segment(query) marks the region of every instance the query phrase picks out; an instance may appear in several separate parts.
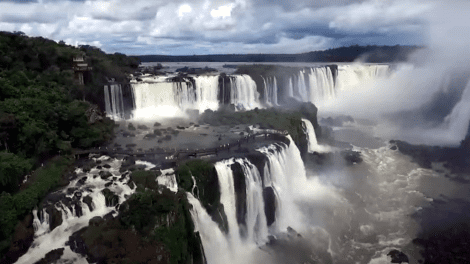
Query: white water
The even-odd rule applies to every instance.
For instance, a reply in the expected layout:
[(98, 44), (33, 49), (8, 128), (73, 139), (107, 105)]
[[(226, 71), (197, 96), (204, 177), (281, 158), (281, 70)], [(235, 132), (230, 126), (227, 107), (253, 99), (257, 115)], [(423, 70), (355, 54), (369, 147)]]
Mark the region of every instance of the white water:
[(178, 190), (178, 186), (174, 169), (170, 168), (171, 169), (161, 170), (161, 175), (157, 177), (157, 183), (160, 185), (165, 186), (173, 192), (175, 192), (175, 194)]
[[(95, 168), (88, 173), (79, 176), (78, 178), (89, 177), (84, 185), (78, 185), (78, 179), (71, 181), (68, 187), (59, 192), (66, 193), (67, 188), (79, 188), (74, 192), (65, 196), (73, 198), (76, 192), (81, 192), (81, 206), (83, 212), (83, 216), (77, 217), (76, 212), (72, 211), (65, 205), (61, 202), (55, 204), (55, 208), (61, 212), (63, 223), (51, 231), (49, 229), (49, 216), (45, 209), (41, 212), (42, 217), (38, 217), (38, 210), (33, 210), (35, 233), (34, 240), (27, 253), (20, 258), (16, 263), (20, 264), (23, 263), (27, 264), (36, 262), (45, 256), (45, 254), (54, 249), (64, 247), (69, 251), (69, 247), (65, 245), (71, 235), (75, 232), (87, 226), (90, 219), (96, 216), (103, 216), (113, 211), (115, 207), (107, 207), (104, 196), (101, 192), (110, 180), (104, 180), (99, 177), (94, 178), (93, 176), (98, 174), (99, 170)], [(127, 185), (128, 177), (122, 182), (116, 181), (108, 188), (119, 197), (118, 203), (122, 203), (126, 198), (135, 191)], [(102, 168), (102, 170), (107, 171), (116, 176), (120, 176), (119, 169), (122, 160), (113, 160), (108, 163), (111, 167), (110, 169)], [(93, 211), (82, 200), (86, 196), (92, 197)], [(69, 254), (73, 259), (77, 258), (77, 255)]]
[(201, 112), (205, 111), (206, 109), (217, 110), (219, 106), (218, 95), (219, 90), (218, 87), (219, 80), (219, 76), (195, 76), (196, 92), (196, 100), (198, 105), (197, 109)]
[(307, 119), (302, 118), (302, 123), (304, 131), (307, 136), (308, 144), (308, 152), (310, 153), (317, 152), (321, 153), (328, 152), (332, 151), (332, 148), (328, 146), (323, 145), (319, 145), (316, 136), (314, 128), (312, 123)]
[(335, 86), (332, 72), (330, 67), (321, 67), (317, 68), (311, 68), (309, 76), (310, 98), (310, 102), (315, 104), (322, 103), (325, 101), (329, 101), (334, 99), (336, 95)]
[[(49, 224), (50, 217), (45, 208), (40, 211), (34, 209), (32, 213), (34, 217), (33, 224), (35, 231), (33, 243), (27, 252), (17, 260), (17, 264), (26, 264), (33, 263), (44, 257), (46, 253), (58, 248), (65, 248), (64, 253), (58, 263), (88, 263), (84, 257), (71, 251), (70, 247), (65, 245), (71, 235), (75, 232), (87, 226), (91, 218), (98, 216), (103, 216), (109, 213), (113, 212), (113, 216), (118, 215), (114, 206), (106, 206), (105, 196), (101, 193), (103, 189), (107, 188), (117, 195), (119, 200), (116, 204), (122, 204), (128, 197), (134, 193), (135, 189), (131, 189), (128, 184), (129, 180), (129, 175), (125, 176), (124, 181), (113, 180), (113, 177), (121, 177), (120, 168), (122, 160), (110, 159), (107, 155), (92, 159), (101, 161), (100, 166), (108, 164), (112, 167), (108, 169), (104, 167), (100, 169), (94, 167), (88, 173), (84, 173), (81, 169), (75, 169), (78, 175), (77, 179), (71, 181), (67, 187), (57, 192), (67, 194), (65, 196), (73, 199), (77, 192), (81, 194), (79, 199), (83, 214), (79, 218), (74, 208), (70, 209), (60, 201), (53, 206), (62, 213), (62, 224), (50, 231)], [(173, 169), (162, 170), (162, 174), (157, 179), (158, 184), (165, 186), (174, 192), (178, 189)], [(99, 175), (99, 171), (106, 171), (114, 175), (102, 180)], [(92, 199), (92, 211), (82, 199), (89, 195)], [(148, 162), (136, 161), (137, 164), (146, 166), (146, 170), (156, 166)], [(83, 185), (79, 184), (79, 180), (84, 177), (88, 177), (86, 181)], [(74, 188), (74, 191), (69, 194), (66, 193), (69, 188)], [(112, 185), (105, 187), (108, 182), (112, 182)]]
[(390, 75), (390, 69), (389, 65), (348, 64), (348, 65), (341, 64), (337, 66), (338, 70), (336, 79), (329, 66), (313, 67), (306, 71), (302, 69), (294, 76), (290, 77), (287, 86), (287, 96), (295, 98), (299, 101), (304, 102), (308, 101), (320, 106), (333, 103), (337, 95), (344, 91), (354, 91), (362, 87), (375, 80), (385, 78)]
[[(224, 207), (229, 229), (228, 233), (224, 234), (192, 195), (188, 193), (188, 198), (193, 206), (191, 213), (197, 229), (200, 233), (208, 264), (217, 263), (263, 263), (253, 258), (266, 254), (258, 249), (268, 241), (268, 235), (279, 235), (286, 232), (289, 226), (299, 231), (305, 231), (304, 227), (305, 219), (297, 202), (301, 199), (314, 199), (319, 195), (325, 195), (325, 191), (319, 189), (316, 183), (307, 179), (305, 168), (298, 149), (289, 136), (290, 144), (281, 143), (257, 150), (266, 155), (268, 159), (264, 173), (264, 185), (261, 175), (255, 166), (246, 159), (232, 159), (220, 161), (215, 164), (219, 180), (221, 196), (220, 200)], [(236, 216), (236, 197), (234, 185), (233, 173), (230, 166), (235, 163), (240, 164), (244, 173), (246, 185), (246, 213), (245, 218), (246, 226), (238, 224)], [(273, 224), (268, 228), (264, 208), (263, 189), (267, 187), (272, 187), (276, 195), (276, 218)]]
[(111, 118), (115, 120), (119, 120), (124, 119), (124, 107), (123, 100), (122, 89), (120, 84), (113, 84), (104, 86), (105, 102), (106, 115)]
[(360, 88), (360, 85), (365, 85), (370, 82), (378, 78), (386, 78), (389, 74), (389, 65), (374, 65), (352, 64), (345, 65), (338, 65), (338, 75), (336, 81), (336, 90), (343, 91)]
[(278, 102), (278, 95), (277, 78), (274, 76), (264, 78), (263, 76), (262, 76), (264, 83), (264, 87), (265, 99), (264, 103), (269, 106), (274, 106), (279, 105)]
[(260, 108), (261, 106), (259, 99), (259, 95), (256, 84), (252, 78), (248, 75), (236, 75), (232, 77), (236, 80), (231, 80), (231, 104), (234, 104), (238, 110), (249, 110), (253, 109), (257, 107)]
[(247, 235), (246, 240), (249, 241), (254, 242), (258, 245), (261, 245), (267, 242), (268, 232), (266, 216), (264, 210), (263, 187), (260, 173), (256, 167), (246, 159), (236, 159), (235, 161), (241, 165), (245, 177), (246, 189), (246, 201), (247, 211), (245, 221), (246, 219), (246, 225)]

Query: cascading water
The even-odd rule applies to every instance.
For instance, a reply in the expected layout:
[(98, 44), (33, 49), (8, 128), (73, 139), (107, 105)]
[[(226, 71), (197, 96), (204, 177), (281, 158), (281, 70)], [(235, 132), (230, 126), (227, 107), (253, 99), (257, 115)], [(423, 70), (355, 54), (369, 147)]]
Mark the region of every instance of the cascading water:
[[(54, 249), (60, 248), (64, 248), (64, 252), (59, 263), (88, 263), (85, 258), (78, 254), (73, 252), (66, 243), (71, 235), (75, 232), (87, 226), (92, 218), (97, 216), (102, 217), (108, 214), (117, 215), (116, 207), (121, 204), (131, 195), (135, 192), (135, 187), (131, 188), (128, 184), (130, 180), (129, 173), (122, 174), (119, 170), (123, 160), (116, 159), (112, 159), (106, 156), (102, 156), (93, 159), (100, 162), (101, 168), (94, 167), (89, 172), (85, 173), (80, 169), (75, 170), (78, 175), (76, 180), (71, 181), (67, 187), (50, 195), (53, 203), (49, 203), (47, 197), (43, 210), (34, 209), (33, 212), (34, 219), (33, 224), (35, 231), (34, 240), (27, 253), (18, 259), (17, 264), (25, 263), (34, 263), (44, 257), (46, 253)], [(178, 189), (173, 169), (162, 171), (162, 175), (157, 178), (158, 184), (166, 187), (175, 192)], [(62, 217), (61, 224), (51, 230), (52, 220), (53, 217)], [(156, 166), (151, 163), (136, 161), (136, 163), (145, 166), (146, 170)], [(59, 212), (61, 216), (53, 215), (55, 216), (48, 215), (51, 210)], [(108, 194), (112, 192), (112, 196)], [(60, 200), (56, 201), (58, 197)]]
[(259, 95), (256, 84), (253, 80), (249, 75), (237, 75), (233, 76), (234, 80), (231, 80), (231, 103), (235, 105), (237, 109), (242, 110), (248, 110), (261, 107), (259, 100)]
[(196, 93), (197, 109), (201, 112), (205, 111), (206, 109), (217, 110), (219, 106), (218, 95), (219, 76), (198, 76), (193, 79), (195, 79), (196, 89)]
[(346, 91), (359, 86), (357, 85), (362, 85), (374, 80), (378, 78), (384, 78), (388, 76), (390, 69), (389, 65), (373, 65), (353, 64), (348, 65), (338, 65), (338, 72), (336, 82), (336, 91)]
[(310, 98), (310, 102), (317, 104), (325, 101), (334, 99), (336, 94), (335, 92), (335, 88), (333, 74), (330, 67), (321, 67), (317, 68), (311, 68), (310, 71), (309, 76)]
[[(190, 77), (180, 80), (160, 78), (154, 82), (147, 81), (145, 82), (131, 83), (134, 109), (133, 114), (133, 119), (147, 119), (155, 117), (161, 117), (184, 116), (187, 109), (195, 109), (202, 113), (207, 109), (217, 110), (221, 104), (226, 103), (234, 104), (237, 110), (249, 110), (266, 106), (274, 106), (279, 105), (278, 98), (278, 92), (302, 102), (311, 102), (318, 105), (330, 102), (341, 92), (358, 89), (364, 84), (378, 78), (383, 78), (389, 75), (390, 69), (388, 65), (370, 65), (355, 64), (351, 65), (338, 65), (337, 70), (331, 66), (326, 66), (307, 68), (303, 68), (283, 81), (279, 88), (277, 76), (261, 76), (263, 80), (264, 100), (260, 103), (257, 83), (248, 75), (230, 75), (230, 87), (226, 87), (225, 82), (220, 83), (218, 75), (205, 75)], [(104, 86), (106, 113), (114, 119), (125, 119), (125, 113), (122, 88), (118, 83)], [(224, 94), (228, 88), (230, 96)]]
[(275, 105), (274, 106), (278, 105), (278, 101), (277, 94), (278, 93), (277, 80), (275, 76), (270, 77), (266, 77), (266, 79), (262, 76), (264, 84), (265, 100), (265, 104), (271, 106)]
[(111, 84), (109, 85), (105, 85), (104, 87), (105, 103), (105, 108), (107, 116), (115, 120), (125, 119), (124, 118), (124, 109), (123, 96), (122, 89), (120, 84)]
[[(88, 225), (90, 219), (97, 216), (103, 216), (109, 213), (117, 214), (114, 210), (114, 206), (125, 201), (127, 196), (131, 195), (135, 189), (131, 189), (127, 184), (130, 177), (126, 176), (124, 181), (114, 181), (114, 184), (108, 187), (104, 187), (110, 180), (96, 177), (99, 173), (98, 169), (94, 168), (88, 173), (84, 173), (78, 168), (79, 178), (70, 182), (69, 186), (61, 191), (57, 192), (56, 196), (63, 196), (65, 197), (51, 206), (61, 213), (62, 223), (51, 231), (50, 228), (50, 221), (51, 217), (48, 213), (45, 208), (38, 212), (38, 210), (33, 210), (35, 234), (33, 243), (26, 254), (19, 258), (16, 263), (33, 263), (43, 258), (45, 254), (54, 249), (63, 247), (67, 249), (69, 261), (87, 263), (82, 257), (70, 251), (69, 247), (65, 245), (71, 235), (75, 232)], [(110, 169), (103, 168), (101, 169), (112, 175), (120, 175), (119, 168), (121, 164), (122, 160), (113, 160), (106, 162), (109, 157), (103, 156), (99, 158), (104, 164), (110, 164)], [(116, 195), (116, 200), (107, 202), (105, 197), (102, 192), (106, 188), (110, 190)], [(70, 204), (65, 201), (73, 201)]]
[(321, 153), (328, 152), (332, 151), (332, 147), (318, 144), (315, 132), (315, 130), (312, 123), (307, 119), (302, 118), (302, 124), (305, 135), (306, 134), (308, 142), (308, 152), (310, 153), (317, 152)]
[[(289, 136), (290, 144), (278, 143), (257, 150), (267, 156), (268, 161), (265, 167), (263, 177), (256, 167), (247, 159), (232, 159), (220, 161), (215, 164), (219, 181), (221, 196), (220, 200), (227, 217), (228, 227), (228, 234), (223, 234), (217, 224), (213, 221), (199, 202), (192, 194), (187, 193), (188, 199), (193, 206), (191, 213), (197, 229), (200, 233), (205, 253), (209, 264), (230, 260), (230, 263), (244, 263), (253, 256), (254, 251), (258, 256), (263, 253), (258, 249), (268, 241), (268, 236), (285, 232), (289, 226), (302, 230), (302, 216), (293, 198), (299, 194), (299, 189), (307, 180), (304, 166), (298, 149)], [(236, 163), (241, 166), (246, 184), (246, 204), (245, 225), (237, 222), (236, 196), (234, 182), (234, 176), (231, 166)], [(263, 193), (267, 188), (272, 188), (276, 194), (275, 220), (270, 227), (267, 223), (265, 202)]]
[(167, 82), (163, 82), (161, 83), (145, 83), (131, 84), (134, 96), (135, 104), (135, 108), (133, 114), (133, 119), (139, 119), (152, 118), (158, 116), (173, 116), (178, 114), (180, 110), (175, 99), (175, 94), (173, 88), (173, 83)]
[(299, 71), (298, 80), (297, 84), (298, 88), (299, 100), (303, 101), (301, 102), (306, 102), (308, 101), (308, 97), (307, 86), (304, 74), (304, 70), (300, 70), (302, 71)]

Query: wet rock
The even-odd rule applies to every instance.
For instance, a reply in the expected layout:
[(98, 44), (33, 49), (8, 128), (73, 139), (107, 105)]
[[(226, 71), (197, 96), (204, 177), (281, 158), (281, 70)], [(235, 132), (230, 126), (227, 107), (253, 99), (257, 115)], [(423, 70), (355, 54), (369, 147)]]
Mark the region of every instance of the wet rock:
[(77, 217), (81, 217), (83, 214), (82, 206), (80, 202), (78, 201), (79, 202), (75, 202), (74, 205), (74, 210), (75, 214)]
[(97, 166), (96, 169), (101, 170), (102, 168), (102, 166)]
[(137, 128), (143, 130), (150, 129), (145, 125), (138, 125)]
[(389, 256), (392, 258), (391, 263), (409, 263), (409, 259), (408, 259), (407, 255), (402, 252), (398, 250), (392, 250), (386, 255)]
[(79, 180), (78, 180), (77, 184), (80, 185), (86, 184), (84, 183), (86, 182), (88, 178), (89, 177), (85, 176), (83, 177)]
[(49, 215), (49, 228), (51, 231), (57, 227), (57, 226), (61, 225), (63, 221), (61, 212), (58, 210), (53, 206), (48, 206), (46, 209), (46, 213), (50, 214)]
[(60, 249), (55, 249), (47, 253), (44, 258), (34, 263), (37, 264), (43, 264), (56, 263), (56, 261), (60, 259), (64, 252), (64, 248), (58, 248)]
[(90, 172), (90, 171), (92, 167), (92, 165), (91, 164), (87, 164), (83, 166), (82, 169), (84, 172)]
[(102, 217), (98, 216), (94, 217), (89, 220), (89, 226), (99, 226), (105, 222), (105, 221)]
[(128, 129), (131, 130), (136, 130), (136, 129), (132, 123), (129, 123), (128, 125)]
[(155, 122), (154, 124), (154, 128), (155, 127), (161, 126), (161, 123), (157, 122)]
[(275, 194), (272, 188), (268, 187), (263, 189), (263, 196), (265, 203), (265, 210), (266, 218), (268, 226), (272, 225), (274, 223), (275, 219), (276, 203), (276, 199)]
[(103, 162), (100, 160), (96, 160), (95, 163), (97, 164), (101, 164)]
[(112, 211), (107, 214), (103, 216), (104, 221), (108, 221), (114, 219), (114, 218), (113, 214), (117, 212), (113, 210), (114, 211)]
[[(66, 246), (67, 244), (73, 252), (78, 253), (82, 255), (87, 255), (87, 248), (84, 240), (81, 235), (85, 232), (87, 228), (84, 228), (72, 234), (69, 238), (68, 242), (66, 242)], [(90, 221), (90, 223), (92, 219), (95, 219), (93, 217)], [(102, 217), (97, 217), (100, 218)]]
[(144, 139), (153, 139), (157, 137), (155, 136), (158, 136), (153, 133), (148, 133), (150, 134), (146, 134), (144, 137)]
[(230, 166), (233, 172), (234, 186), (236, 197), (236, 212), (237, 222), (240, 224), (246, 225), (246, 221), (245, 221), (247, 209), (247, 205), (246, 201), (247, 197), (246, 190), (246, 185), (245, 176), (242, 168), (239, 163), (235, 163)]
[(108, 171), (100, 171), (99, 176), (100, 174), (101, 179), (106, 179), (112, 176), (114, 176)]
[(90, 211), (93, 211), (92, 200), (93, 199), (89, 196), (85, 196), (83, 199), (83, 203), (87, 204), (87, 207), (88, 205)]
[(348, 165), (352, 165), (354, 164), (361, 163), (363, 160), (360, 152), (358, 152), (350, 150), (344, 150), (346, 151), (342, 151), (341, 154)]
[(392, 150), (396, 150), (399, 148), (395, 145), (393, 146), (391, 146), (390, 149)]
[(80, 200), (81, 196), (82, 198), (82, 193), (79, 191), (78, 191), (74, 193), (74, 200), (78, 200), (76, 199)]
[(114, 183), (111, 182), (109, 182), (105, 184), (105, 187), (108, 187), (112, 185)]
[(78, 190), (78, 188), (72, 187), (73, 188), (68, 188), (66, 191), (67, 195), (71, 195), (72, 194), (76, 191)]
[(119, 197), (110, 190), (107, 188), (106, 188), (100, 192), (105, 196), (106, 206), (111, 207), (115, 206), (119, 201)]
[(109, 169), (112, 167), (108, 164), (103, 165), (103, 167)]
[(122, 135), (124, 137), (135, 137), (135, 134), (133, 133), (127, 132), (123, 132)]

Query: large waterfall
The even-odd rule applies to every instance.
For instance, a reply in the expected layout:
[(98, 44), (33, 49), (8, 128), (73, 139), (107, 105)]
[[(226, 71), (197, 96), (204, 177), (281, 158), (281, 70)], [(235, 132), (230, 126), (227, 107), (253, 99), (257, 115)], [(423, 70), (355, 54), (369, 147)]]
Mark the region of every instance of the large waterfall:
[(307, 67), (295, 69), (290, 73), (297, 72), (291, 75), (281, 72), (276, 75), (260, 76), (258, 83), (249, 75), (200, 75), (196, 76), (159, 78), (154, 80), (131, 83), (130, 99), (133, 103), (133, 109), (127, 109), (123, 101), (123, 91), (119, 84), (105, 85), (104, 90), (106, 111), (109, 116), (115, 119), (125, 119), (124, 111), (131, 112), (134, 119), (146, 119), (158, 117), (184, 116), (187, 110), (197, 110), (201, 113), (208, 109), (217, 110), (221, 104), (233, 104), (237, 110), (248, 110), (281, 105), (289, 101), (288, 98), (293, 98), (301, 102), (311, 102), (317, 105), (331, 102), (343, 91), (351, 91), (378, 78), (384, 78), (389, 75), (390, 69), (388, 65), (375, 65), (354, 64), (350, 65), (342, 65)]
[[(258, 255), (263, 254), (258, 248), (268, 242), (268, 235), (278, 235), (286, 231), (289, 226), (302, 231), (302, 216), (295, 202), (295, 197), (301, 195), (300, 189), (307, 181), (304, 165), (297, 147), (289, 137), (290, 144), (278, 143), (257, 150), (266, 156), (267, 160), (262, 173), (246, 158), (242, 159), (238, 158), (220, 161), (215, 164), (219, 181), (221, 195), (220, 200), (227, 217), (228, 227), (228, 233), (224, 234), (203, 208), (198, 200), (188, 193), (188, 198), (193, 207), (191, 212), (196, 228), (200, 233), (205, 253), (209, 264), (214, 263), (221, 263), (228, 261), (232, 263), (254, 263), (251, 255), (254, 251)], [(245, 204), (246, 212), (241, 222), (237, 220), (237, 194), (235, 190), (234, 175), (232, 164), (237, 164), (242, 168), (246, 189), (246, 195)], [(273, 220), (266, 219), (272, 214), (276, 215)], [(273, 194), (271, 200), (269, 193)]]

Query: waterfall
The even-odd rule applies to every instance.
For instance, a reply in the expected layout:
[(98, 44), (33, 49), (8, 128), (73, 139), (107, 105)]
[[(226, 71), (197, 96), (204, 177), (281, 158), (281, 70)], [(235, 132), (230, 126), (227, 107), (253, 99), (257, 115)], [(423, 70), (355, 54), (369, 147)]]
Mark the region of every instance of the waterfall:
[(259, 245), (265, 243), (268, 236), (268, 232), (266, 216), (264, 210), (265, 209), (263, 197), (263, 190), (262, 181), (260, 173), (256, 167), (246, 159), (236, 159), (235, 161), (241, 165), (245, 177), (246, 187), (246, 205), (247, 209), (246, 218), (247, 241), (252, 241)]
[(299, 98), (302, 102), (307, 102), (308, 100), (308, 95), (306, 83), (304, 74), (304, 70), (301, 70), (299, 73), (298, 78), (298, 82), (297, 86), (298, 90)]
[(186, 193), (189, 203), (193, 206), (190, 210), (191, 216), (193, 220), (195, 228), (195, 232), (199, 232), (200, 237), (203, 244), (204, 254), (206, 257), (208, 264), (229, 263), (233, 263), (234, 256), (229, 245), (226, 237), (220, 229), (216, 222), (212, 221), (211, 217), (203, 207), (198, 199), (197, 199), (190, 193)]
[(219, 81), (219, 76), (198, 76), (194, 77), (196, 86), (196, 93), (197, 109), (201, 112), (205, 111), (206, 109), (217, 110), (219, 106), (218, 95), (219, 87), (218, 89)]
[(234, 81), (231, 81), (231, 104), (235, 105), (237, 109), (242, 110), (248, 110), (261, 107), (259, 100), (259, 95), (256, 84), (252, 78), (248, 75), (233, 75)]
[(133, 113), (133, 119), (150, 119), (159, 116), (172, 116), (183, 115), (176, 98), (176, 92), (174, 89), (174, 84), (170, 82), (160, 82), (156, 83), (143, 83), (131, 84), (135, 102), (135, 109)]
[(288, 145), (281, 143), (258, 149), (258, 151), (267, 156), (268, 162), (265, 167), (264, 172), (265, 187), (271, 187), (275, 193), (276, 199), (276, 210), (275, 215), (276, 219), (270, 229), (270, 233), (276, 233), (283, 232), (290, 226), (297, 230), (302, 230), (302, 215), (294, 201), (297, 193), (301, 191), (306, 180), (306, 173), (304, 164), (301, 158), (300, 152), (289, 136), (290, 143)]
[(273, 77), (273, 89), (272, 96), (273, 100), (272, 101), (274, 105), (278, 105), (278, 100), (277, 96), (278, 90), (276, 77), (274, 75)]
[[(110, 165), (109, 169), (104, 168), (98, 169), (94, 167), (88, 173), (84, 173), (80, 170), (75, 170), (80, 177), (71, 181), (67, 187), (52, 194), (52, 203), (46, 199), (43, 210), (33, 209), (33, 223), (35, 231), (33, 243), (26, 253), (18, 259), (17, 263), (34, 263), (44, 257), (46, 253), (54, 249), (64, 247), (69, 251), (70, 247), (65, 245), (71, 235), (75, 232), (87, 226), (91, 218), (98, 216), (103, 216), (111, 212), (114, 216), (117, 214), (114, 206), (123, 202), (134, 193), (135, 189), (131, 189), (127, 183), (130, 179), (129, 175), (123, 177), (123, 181), (112, 180), (115, 177), (109, 177), (103, 180), (99, 175), (99, 171), (105, 171), (114, 176), (120, 176), (121, 174), (119, 171), (122, 161), (115, 159), (107, 162), (108, 157), (104, 156), (98, 159), (104, 164)], [(48, 214), (48, 208), (59, 212), (63, 222), (52, 230), (50, 228), (52, 218), (58, 216), (52, 216)], [(71, 259), (67, 261), (75, 263), (85, 263), (82, 257), (70, 251)], [(107, 201), (102, 192), (105, 188), (113, 192), (115, 197)], [(107, 184), (112, 182), (112, 185), (106, 187)], [(57, 196), (61, 199), (56, 202)]]
[(262, 80), (263, 78), (264, 87), (265, 103), (266, 105), (270, 105), (270, 103), (271, 105), (270, 98), (268, 90), (268, 85), (265, 78), (261, 75)]
[(302, 123), (304, 130), (305, 134), (306, 132), (308, 143), (308, 152), (312, 152), (316, 149), (318, 148), (318, 144), (314, 128), (312, 124), (309, 120), (302, 118)]
[(302, 124), (303, 130), (307, 137), (308, 143), (308, 152), (311, 153), (316, 152), (321, 153), (330, 152), (334, 149), (333, 148), (327, 145), (322, 145), (318, 144), (316, 136), (315, 130), (312, 123), (307, 119), (302, 118)]
[(347, 65), (338, 65), (338, 73), (336, 81), (336, 90), (339, 91), (350, 90), (366, 83), (374, 80), (378, 78), (383, 78), (387, 77), (390, 70), (389, 65), (374, 65), (352, 64)]
[(291, 77), (289, 78), (288, 89), (288, 96), (290, 97), (294, 97), (293, 86), (293, 82)]
[(215, 167), (217, 172), (220, 188), (220, 203), (224, 206), (224, 210), (227, 217), (228, 227), (228, 239), (230, 244), (237, 245), (241, 243), (240, 232), (236, 217), (236, 199), (233, 175), (233, 173), (230, 167), (233, 163), (233, 159), (216, 162)]
[(321, 102), (334, 99), (335, 95), (335, 88), (333, 76), (332, 72), (330, 67), (321, 67), (317, 68), (311, 68), (310, 71), (309, 76), (310, 98), (310, 102), (317, 104)]
[(270, 77), (266, 77), (266, 79), (262, 76), (264, 82), (265, 100), (265, 104), (270, 106), (277, 105), (278, 105), (278, 101), (277, 94), (278, 93), (277, 80), (275, 76)]
[(105, 103), (105, 107), (108, 118), (109, 117), (115, 120), (124, 119), (124, 107), (122, 89), (120, 84), (112, 84), (108, 85), (105, 85), (104, 87)]
[[(217, 223), (212, 220), (200, 203), (191, 193), (187, 193), (188, 200), (193, 206), (191, 213), (196, 229), (200, 234), (206, 256), (209, 264), (226, 262), (233, 263), (256, 263), (252, 260), (246, 260), (255, 255), (265, 254), (258, 248), (267, 242), (269, 235), (275, 235), (285, 232), (289, 226), (302, 231), (302, 216), (295, 202), (295, 198), (299, 193), (300, 188), (307, 182), (305, 168), (298, 149), (289, 136), (290, 143), (278, 143), (256, 150), (268, 157), (262, 174), (247, 158), (233, 158), (214, 163), (218, 176), (221, 196), (220, 201), (224, 208), (228, 225), (228, 233), (224, 234), (220, 229)], [(242, 168), (245, 184), (246, 197), (245, 201), (246, 211), (244, 223), (238, 223), (234, 174), (231, 167), (235, 164)], [(262, 193), (267, 189), (273, 189), (275, 193), (275, 219), (272, 225), (268, 226), (266, 214), (265, 199)]]
[(338, 70), (336, 78), (330, 66), (313, 67), (309, 69), (302, 69), (296, 74), (289, 77), (287, 85), (287, 95), (300, 101), (304, 102), (308, 101), (318, 105), (334, 100), (339, 92), (360, 88), (360, 86), (377, 79), (389, 77), (390, 73), (390, 69), (389, 65), (373, 65), (352, 64), (348, 65), (338, 65)]

